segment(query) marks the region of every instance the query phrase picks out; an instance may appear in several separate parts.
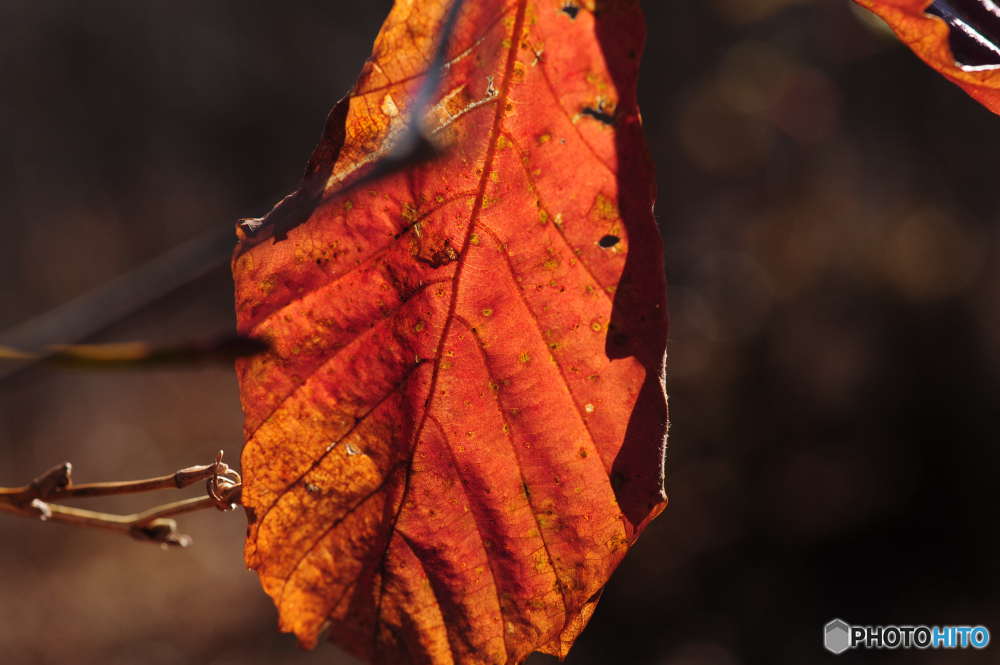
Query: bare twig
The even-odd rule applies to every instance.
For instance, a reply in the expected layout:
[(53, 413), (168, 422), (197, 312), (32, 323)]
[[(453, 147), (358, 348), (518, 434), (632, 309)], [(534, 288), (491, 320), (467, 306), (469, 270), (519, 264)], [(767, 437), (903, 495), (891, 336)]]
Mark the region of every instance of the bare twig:
[[(231, 227), (209, 231), (92, 291), (8, 330), (0, 331), (0, 373), (1, 380), (41, 360), (57, 366), (64, 366), (78, 360), (65, 353), (50, 354), (53, 345), (70, 343), (85, 338), (158, 299), (173, 292), (229, 260), (235, 244)], [(442, 35), (415, 104), (415, 112), (391, 151), (374, 165), (371, 171), (346, 189), (352, 189), (416, 163), (431, 160), (439, 154), (420, 121), (441, 79), (446, 49), (463, 0), (453, 0), (444, 21)], [(242, 219), (239, 225), (249, 236), (257, 233), (265, 218)]]
[[(445, 58), (449, 41), (464, 0), (454, 0), (444, 17), (441, 33), (423, 83), (418, 91), (408, 123), (387, 153), (374, 162), (367, 173), (339, 190), (337, 194), (342, 195), (416, 164), (431, 161), (442, 154), (439, 148), (429, 138), (430, 129), (424, 126), (424, 116), (441, 81), (446, 64)], [(248, 236), (255, 236), (269, 221), (269, 214), (263, 217), (243, 219), (236, 225)]]
[(160, 346), (142, 342), (84, 345), (52, 345), (44, 353), (31, 353), (16, 349), (0, 346), (0, 374), (6, 366), (2, 363), (21, 363), (28, 361), (59, 369), (141, 369), (155, 366), (218, 363), (228, 364), (237, 358), (256, 354), (267, 350), (267, 345), (261, 341), (234, 335), (226, 335), (219, 337)]
[(41, 352), (50, 345), (73, 342), (86, 337), (163, 296), (187, 284), (229, 260), (235, 240), (230, 226), (210, 231), (113, 280), (101, 287), (34, 318), (12, 329), (0, 332), (0, 345), (29, 352), (20, 362), (9, 362), (0, 367), (0, 380), (31, 364), (36, 358), (31, 355)]
[[(221, 511), (233, 510), (239, 502), (242, 483), (239, 474), (223, 463), (221, 450), (213, 464), (187, 468), (170, 475), (146, 480), (73, 485), (71, 477), (72, 466), (68, 463), (55, 467), (34, 480), (31, 484), (20, 488), (0, 488), (0, 511), (34, 519), (72, 524), (125, 534), (139, 540), (184, 547), (191, 544), (191, 538), (176, 532), (176, 523), (171, 517), (213, 507)], [(92, 497), (140, 493), (164, 489), (184, 488), (205, 480), (207, 496), (182, 500), (130, 515), (117, 515), (56, 505), (53, 501)]]

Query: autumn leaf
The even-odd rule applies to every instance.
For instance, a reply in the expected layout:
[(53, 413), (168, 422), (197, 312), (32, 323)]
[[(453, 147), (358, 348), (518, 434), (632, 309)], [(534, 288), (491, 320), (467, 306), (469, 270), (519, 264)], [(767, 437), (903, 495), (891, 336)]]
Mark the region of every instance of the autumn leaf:
[[(271, 351), (237, 362), (245, 422), (243, 502), (249, 519), (245, 558), (277, 605), (281, 628), (311, 647), (328, 624), (331, 640), (377, 663), (514, 663), (537, 649), (563, 657), (590, 617), (607, 579), (650, 519), (663, 510), (662, 469), (667, 412), (662, 377), (667, 328), (662, 247), (652, 212), (655, 173), (644, 142), (635, 94), (644, 30), (638, 0), (469, 0), (463, 4), (445, 44), (441, 77), (426, 107), (414, 109), (436, 53), (450, 4), (442, 0), (398, 0), (353, 91), (334, 108), (297, 192), (280, 203), (266, 218), (243, 225), (234, 265), (239, 333), (265, 341)], [(396, 153), (411, 123), (418, 123), (439, 156), (377, 178), (380, 160)]]
[(930, 66), (961, 87), (970, 95), (996, 114), (1000, 112), (1000, 11), (991, 0), (854, 0), (859, 4), (875, 13), (887, 23), (899, 38)]

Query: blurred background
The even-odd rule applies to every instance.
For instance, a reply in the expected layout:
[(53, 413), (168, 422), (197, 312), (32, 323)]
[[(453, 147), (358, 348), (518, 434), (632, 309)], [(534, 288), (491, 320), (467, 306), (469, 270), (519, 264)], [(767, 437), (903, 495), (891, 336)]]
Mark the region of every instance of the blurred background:
[[(647, 0), (648, 41), (639, 93), (647, 135), (659, 172), (657, 214), (665, 242), (671, 316), (668, 380), (672, 426), (667, 469), (668, 509), (647, 530), (609, 585), (593, 619), (566, 662), (670, 665), (809, 664), (833, 659), (821, 648), (822, 626), (836, 616), (854, 624), (986, 625), (1000, 637), (1000, 541), (996, 420), (1000, 412), (1000, 121), (928, 68), (847, 0)], [(391, 2), (387, 0), (175, 0), (171, 2), (0, 0), (0, 331), (72, 299), (200, 234), (261, 213), (295, 186), (330, 108), (351, 87)], [(219, 665), (354, 663), (329, 643), (308, 654), (275, 632), (276, 611), (242, 563), (243, 516), (210, 512), (180, 519), (195, 546), (169, 552), (99, 533), (0, 515), (0, 664)], [(0, 486), (21, 485), (58, 462), (72, 461), (77, 482), (149, 477), (208, 462), (221, 447), (234, 464), (240, 451), (242, 418), (233, 371), (221, 368), (78, 375), (30, 369), (0, 383)], [(229, 267), (222, 267), (93, 336), (91, 341), (172, 341), (233, 329)], [(985, 651), (858, 651), (838, 662), (996, 663), (993, 645)], [(126, 512), (178, 497), (162, 495), (91, 504)]]

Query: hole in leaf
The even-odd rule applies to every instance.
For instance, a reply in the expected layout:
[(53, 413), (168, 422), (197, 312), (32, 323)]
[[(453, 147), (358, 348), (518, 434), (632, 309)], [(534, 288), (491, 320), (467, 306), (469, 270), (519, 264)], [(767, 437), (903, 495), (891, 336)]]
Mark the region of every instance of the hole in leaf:
[(949, 45), (958, 66), (966, 71), (992, 70), (1000, 67), (1000, 7), (990, 0), (937, 0), (926, 9), (925, 13), (942, 18), (949, 27)]
[(568, 16), (571, 20), (575, 20), (580, 10), (580, 8), (571, 2), (567, 2), (561, 9), (560, 11)]
[(608, 113), (602, 108), (598, 108), (586, 107), (581, 111), (581, 115), (589, 116), (606, 125), (612, 126), (615, 124), (615, 120), (614, 116)]
[(620, 238), (616, 236), (612, 235), (606, 235), (598, 241), (599, 246), (606, 249), (613, 247), (620, 242)]

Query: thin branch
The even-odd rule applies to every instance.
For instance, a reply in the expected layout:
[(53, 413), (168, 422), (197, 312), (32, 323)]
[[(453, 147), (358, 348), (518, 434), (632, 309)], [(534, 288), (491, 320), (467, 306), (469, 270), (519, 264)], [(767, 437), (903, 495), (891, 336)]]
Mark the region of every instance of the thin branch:
[[(450, 38), (464, 0), (453, 0), (443, 20), (440, 39), (437, 44), (425, 78), (417, 94), (408, 123), (387, 153), (374, 162), (366, 174), (337, 191), (338, 197), (411, 166), (436, 159), (443, 153), (428, 136), (430, 129), (425, 126), (424, 114), (429, 110), (430, 103), (441, 81), (446, 64), (445, 58)], [(254, 237), (269, 221), (270, 214), (259, 218), (241, 219), (237, 225), (247, 236)]]
[[(158, 346), (143, 342), (82, 345), (52, 345), (44, 352), (36, 353), (0, 346), (0, 363), (14, 363), (35, 362), (58, 369), (140, 369), (154, 366), (217, 363), (229, 364), (238, 358), (260, 353), (269, 349), (264, 342), (240, 336), (225, 335), (212, 338)], [(0, 378), (5, 367), (0, 364)]]
[[(186, 468), (168, 476), (138, 481), (99, 483), (73, 485), (71, 477), (72, 466), (68, 463), (55, 467), (34, 480), (31, 484), (20, 488), (0, 488), (0, 511), (33, 519), (71, 524), (124, 534), (140, 540), (175, 546), (185, 547), (191, 544), (190, 537), (177, 533), (174, 516), (211, 508), (226, 511), (234, 509), (239, 502), (242, 483), (239, 474), (223, 463), (221, 450), (213, 464)], [(207, 496), (188, 499), (159, 506), (146, 511), (129, 515), (117, 515), (57, 505), (52, 500), (132, 494), (167, 489), (185, 488), (202, 480), (206, 481)]]
[[(118, 277), (96, 289), (5, 331), (0, 331), (0, 366), (0, 381), (44, 358), (58, 367), (66, 357), (54, 358), (45, 351), (54, 345), (73, 342), (87, 337), (224, 264), (231, 258), (235, 240), (230, 226), (209, 231)], [(352, 189), (416, 163), (432, 159), (439, 154), (419, 120), (441, 80), (444, 57), (462, 2), (454, 0), (443, 22), (442, 38), (437, 45), (427, 77), (417, 95), (416, 112), (391, 152), (376, 163), (371, 172), (347, 188)], [(255, 235), (266, 217), (241, 220), (239, 226), (249, 235)], [(280, 200), (280, 195), (267, 200)]]
[[(0, 345), (37, 354), (52, 344), (73, 342), (89, 336), (163, 296), (172, 292), (227, 262), (231, 256), (235, 240), (230, 226), (209, 231), (122, 275), (93, 291), (61, 305), (18, 326), (0, 333)], [(7, 363), (0, 367), (0, 380), (31, 364), (34, 359), (30, 356), (18, 362)]]

